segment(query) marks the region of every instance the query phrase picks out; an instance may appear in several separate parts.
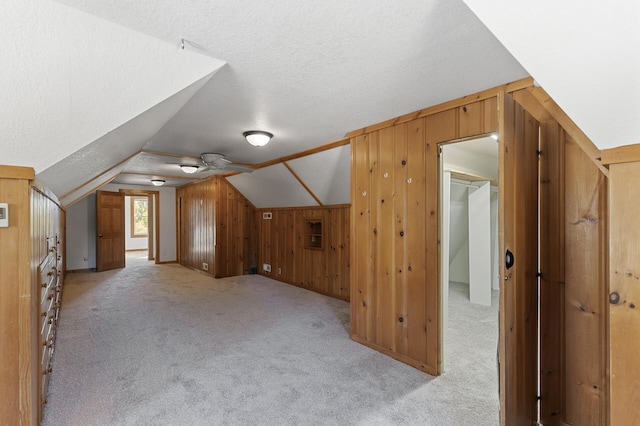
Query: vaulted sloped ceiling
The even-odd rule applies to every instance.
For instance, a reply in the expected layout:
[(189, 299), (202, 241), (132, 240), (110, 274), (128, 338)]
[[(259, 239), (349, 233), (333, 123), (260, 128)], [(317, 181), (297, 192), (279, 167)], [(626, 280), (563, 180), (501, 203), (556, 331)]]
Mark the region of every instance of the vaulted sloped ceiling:
[[(189, 182), (177, 166), (167, 168), (167, 156), (194, 162), (204, 152), (222, 153), (233, 162), (257, 165), (336, 141), (351, 130), (527, 76), (528, 74), (460, 0), (408, 0), (398, 3), (331, 0), (319, 3), (303, 3), (276, 1), (197, 0), (186, 3), (167, 0), (110, 1), (57, 0), (141, 35), (145, 34), (176, 48), (184, 38), (185, 52), (222, 60), (227, 63), (159, 127), (150, 125), (155, 132), (139, 133), (110, 129), (114, 134), (94, 143), (42, 174), (65, 196), (64, 203), (71, 203), (89, 189), (108, 181), (149, 185), (151, 178), (161, 177), (169, 187)], [(257, 205), (281, 206), (349, 203), (349, 148), (343, 147), (230, 178)], [(253, 129), (266, 130), (276, 135), (266, 147), (254, 148), (243, 141), (242, 132)], [(105, 156), (110, 160), (95, 160), (95, 170), (80, 163), (74, 176), (62, 176), (73, 164)], [(129, 127), (142, 128), (149, 119), (145, 113), (131, 114)], [(70, 182), (83, 182), (82, 176), (96, 180), (69, 195)], [(116, 168), (112, 166), (138, 150), (144, 150)], [(95, 108), (100, 110), (102, 100), (96, 100)], [(118, 67), (110, 72), (123, 73)]]
[[(81, 190), (77, 196), (81, 196), (105, 183), (106, 175), (99, 179), (100, 175), (115, 166), (120, 166), (116, 174), (122, 172), (128, 164), (118, 164), (139, 152), (150, 137), (158, 131), (189, 99), (212, 75), (211, 74), (191, 85), (132, 119), (126, 123), (80, 149), (38, 174), (38, 178), (48, 183), (49, 188), (60, 197), (64, 197), (69, 201), (75, 200), (74, 196), (66, 197), (68, 193), (83, 183), (94, 180), (92, 187)], [(167, 162), (176, 159), (166, 158)]]
[[(1, 164), (29, 166), (68, 203), (109, 180), (150, 184), (151, 177), (164, 177), (172, 187), (190, 181), (176, 165), (166, 166), (169, 158), (196, 162), (202, 152), (218, 152), (235, 162), (257, 165), (341, 139), (349, 131), (520, 78), (532, 75), (600, 148), (640, 142), (640, 55), (640, 28), (637, 2), (617, 0), (600, 5), (573, 1), (510, 2), (506, 0), (404, 0), (397, 2), (372, 2), (367, 0), (310, 2), (230, 0), (177, 2), (170, 0), (57, 0), (4, 0), (0, 6), (0, 35), (4, 41), (3, 58), (0, 62)], [(346, 197), (345, 148), (230, 178), (257, 205), (270, 205), (283, 198), (282, 205), (339, 203)], [(241, 133), (251, 129), (268, 130), (276, 135), (269, 145), (259, 148), (248, 146)], [(286, 195), (265, 192), (292, 189)], [(300, 199), (290, 199), (302, 189)]]
[(543, 0), (526, 2), (506, 0), (463, 0), (471, 9), (557, 103), (600, 149), (631, 144), (640, 143), (640, 2), (633, 0), (592, 1), (568, 0)]
[[(0, 17), (0, 37), (3, 41), (3, 59), (0, 63), (2, 103), (0, 101), (2, 146), (2, 163), (35, 167), (37, 174), (147, 111), (188, 86), (219, 69), (225, 62), (180, 48), (178, 44), (171, 44), (66, 6), (47, 1), (31, 0), (8, 0), (2, 2)], [(165, 114), (164, 120), (154, 116), (145, 121), (145, 126), (156, 126), (156, 132), (167, 118)], [(109, 155), (110, 144), (106, 144), (98, 155)], [(100, 162), (99, 158), (92, 157), (91, 161)], [(58, 178), (49, 183), (55, 185)]]
[(345, 204), (350, 204), (350, 145), (344, 145), (338, 147), (312, 154), (282, 163), (277, 164), (257, 170), (250, 174), (240, 174), (228, 177), (227, 180), (246, 197), (256, 208), (294, 207)]

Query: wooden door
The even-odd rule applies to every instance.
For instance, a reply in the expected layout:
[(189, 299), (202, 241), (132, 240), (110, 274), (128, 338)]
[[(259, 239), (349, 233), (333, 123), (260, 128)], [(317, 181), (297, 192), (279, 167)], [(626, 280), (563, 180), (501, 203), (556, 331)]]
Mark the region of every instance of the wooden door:
[(504, 91), (499, 97), (499, 184), (500, 198), (499, 217), (500, 245), (502, 257), (500, 303), (500, 341), (499, 345), (501, 418), (501, 425), (531, 425), (537, 422), (537, 357), (538, 351), (537, 328), (538, 216), (538, 122)]
[(97, 233), (96, 256), (96, 267), (97, 271), (102, 271), (125, 267), (125, 236), (124, 213), (124, 193), (101, 191), (97, 191)]

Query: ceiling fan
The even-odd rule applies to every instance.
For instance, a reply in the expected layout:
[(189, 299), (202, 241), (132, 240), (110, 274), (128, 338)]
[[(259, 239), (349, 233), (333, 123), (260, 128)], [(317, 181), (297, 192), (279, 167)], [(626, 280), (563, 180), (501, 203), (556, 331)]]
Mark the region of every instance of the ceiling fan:
[(201, 172), (209, 170), (224, 170), (241, 172), (246, 173), (250, 173), (255, 170), (251, 167), (234, 163), (226, 158), (223, 154), (217, 153), (204, 153), (200, 155), (201, 164), (175, 163), (165, 163), (168, 164), (178, 164), (184, 172), (189, 174), (197, 172)]

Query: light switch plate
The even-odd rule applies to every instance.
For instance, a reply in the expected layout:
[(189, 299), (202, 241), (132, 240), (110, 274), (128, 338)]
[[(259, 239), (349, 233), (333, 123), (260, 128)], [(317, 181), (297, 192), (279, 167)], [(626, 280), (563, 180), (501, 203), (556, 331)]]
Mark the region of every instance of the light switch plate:
[(9, 225), (9, 211), (8, 204), (6, 203), (0, 203), (0, 227), (8, 227)]

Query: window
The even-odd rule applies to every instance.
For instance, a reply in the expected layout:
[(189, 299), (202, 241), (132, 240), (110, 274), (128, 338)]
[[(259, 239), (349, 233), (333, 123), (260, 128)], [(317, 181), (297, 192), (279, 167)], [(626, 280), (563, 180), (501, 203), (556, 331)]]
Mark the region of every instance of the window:
[(148, 237), (148, 197), (131, 197), (130, 215), (131, 229), (131, 237)]

